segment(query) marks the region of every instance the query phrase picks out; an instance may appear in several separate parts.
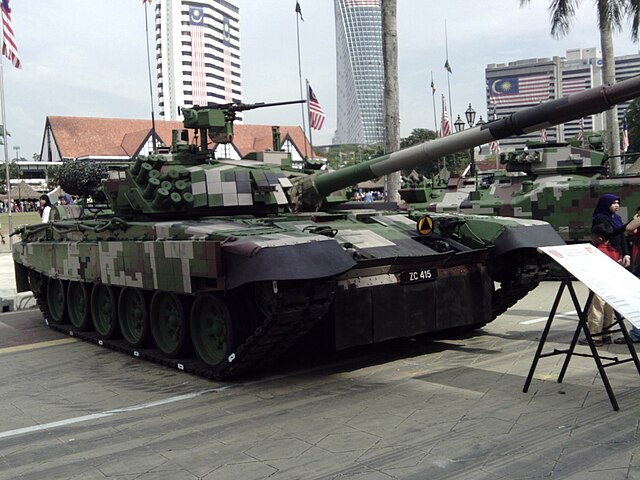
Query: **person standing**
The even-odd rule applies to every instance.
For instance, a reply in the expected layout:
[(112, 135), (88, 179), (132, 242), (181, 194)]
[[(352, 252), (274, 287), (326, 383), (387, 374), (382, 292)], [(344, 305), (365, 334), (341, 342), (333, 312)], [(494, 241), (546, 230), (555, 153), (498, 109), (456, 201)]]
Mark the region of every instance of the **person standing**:
[(607, 224), (612, 228), (612, 233), (609, 239), (610, 245), (619, 252), (622, 266), (626, 268), (631, 264), (631, 259), (625, 234), (626, 226), (618, 212), (620, 208), (620, 197), (613, 194), (603, 194), (600, 198), (596, 207), (592, 215), (592, 227), (601, 224)]
[(39, 197), (40, 207), (41, 223), (48, 223), (52, 204), (50, 200), (48, 195), (44, 194)]
[[(631, 266), (630, 270), (636, 277), (640, 277), (640, 207), (638, 207), (636, 213), (631, 221), (626, 225), (626, 232), (633, 236), (631, 258)], [(629, 335), (633, 343), (640, 343), (640, 329), (633, 325), (629, 331)], [(618, 344), (622, 344), (626, 343), (624, 336), (614, 339), (614, 343)]]
[[(607, 332), (607, 328), (613, 323), (614, 317), (614, 309), (600, 297), (594, 293), (587, 315), (587, 326), (591, 335), (599, 338), (594, 338), (594, 344), (598, 346), (611, 343), (611, 337)], [(610, 240), (613, 231), (611, 227), (608, 223), (598, 223), (591, 228), (591, 237), (593, 245), (614, 261), (620, 264), (621, 258), (620, 253), (611, 245)], [(580, 340), (580, 344), (587, 344), (587, 340)]]

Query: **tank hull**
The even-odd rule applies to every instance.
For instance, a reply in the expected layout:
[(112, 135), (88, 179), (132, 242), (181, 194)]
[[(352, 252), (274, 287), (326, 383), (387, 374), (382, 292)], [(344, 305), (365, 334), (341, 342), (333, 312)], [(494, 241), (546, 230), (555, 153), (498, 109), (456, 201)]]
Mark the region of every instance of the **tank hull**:
[[(497, 242), (471, 248), (451, 241), (446, 251), (435, 250), (431, 237), (418, 236), (415, 229), (416, 214), (361, 210), (265, 219), (212, 218), (179, 222), (121, 222), (118, 227), (100, 229), (111, 220), (88, 222), (69, 219), (25, 230), (13, 250), (18, 291), (32, 290), (49, 325), (59, 331), (134, 355), (212, 378), (228, 378), (259, 369), (306, 336), (313, 344), (316, 324), (324, 322), (331, 332), (334, 348), (342, 349), (428, 333), (477, 328), (486, 324), (537, 284), (541, 276), (529, 277), (526, 290), (510, 289), (512, 300), (504, 304), (505, 289), (494, 290), (491, 269)], [(234, 332), (220, 345), (211, 331), (223, 327)]]

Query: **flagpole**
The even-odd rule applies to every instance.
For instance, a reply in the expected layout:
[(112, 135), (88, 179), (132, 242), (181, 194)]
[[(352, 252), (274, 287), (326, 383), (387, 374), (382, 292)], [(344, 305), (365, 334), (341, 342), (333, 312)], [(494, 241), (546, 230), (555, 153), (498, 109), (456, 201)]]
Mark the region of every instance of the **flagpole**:
[(448, 88), (449, 106), (449, 110), (452, 117), (453, 115), (452, 103), (451, 99), (450, 78), (450, 66), (448, 62), (448, 45), (447, 26), (446, 19), (445, 22), (445, 44), (446, 62), (449, 67), (447, 70), (447, 84)]
[[(311, 152), (312, 160), (314, 157), (313, 144), (311, 123), (309, 103), (310, 102), (309, 95), (309, 83), (308, 79), (305, 79), (306, 83), (306, 87), (307, 97), (306, 95), (307, 102), (306, 100), (308, 118), (309, 122), (309, 142), (311, 146)], [(305, 156), (306, 154), (306, 141), (305, 143)]]
[[(298, 68), (299, 72), (299, 78), (300, 96), (304, 98), (301, 68), (300, 38), (299, 31), (299, 21), (301, 16), (302, 16), (300, 7), (298, 2), (296, 2), (296, 21), (297, 43)], [(301, 103), (301, 113), (303, 128), (303, 132), (306, 136), (306, 127), (305, 118), (304, 103)], [(305, 152), (304, 150), (305, 160), (308, 156), (307, 147), (306, 142), (304, 142)], [(307, 83), (307, 104), (308, 106), (308, 80)], [(309, 128), (309, 137), (311, 141), (311, 128)], [(312, 154), (313, 157), (313, 151)]]
[(148, 3), (149, 2), (145, 1), (145, 21), (146, 43), (147, 50), (148, 68), (149, 86), (151, 109), (152, 135), (153, 154), (157, 153), (157, 147), (156, 134), (154, 112), (154, 107), (153, 88), (152, 84), (151, 63), (149, 40), (148, 17)]
[(433, 130), (436, 132), (438, 131), (438, 127), (436, 111), (435, 100), (435, 91), (436, 91), (433, 79), (433, 71), (431, 71), (431, 82), (432, 96), (432, 100), (433, 112), (435, 129)]
[(12, 217), (10, 181), (9, 155), (8, 150), (7, 128), (6, 123), (5, 100), (4, 92), (3, 63), (1, 56), (0, 57), (0, 101), (2, 105), (1, 113), (2, 117), (3, 137), (5, 162), (6, 176), (7, 200), (8, 212), (9, 246), (11, 250), (13, 241), (11, 234), (13, 232)]

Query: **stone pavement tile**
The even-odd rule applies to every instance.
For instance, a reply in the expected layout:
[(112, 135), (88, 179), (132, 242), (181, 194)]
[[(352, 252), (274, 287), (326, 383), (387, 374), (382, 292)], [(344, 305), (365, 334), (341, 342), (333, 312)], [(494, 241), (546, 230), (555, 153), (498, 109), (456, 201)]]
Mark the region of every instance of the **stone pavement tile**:
[(294, 460), (272, 460), (268, 464), (277, 469), (278, 473), (269, 479), (271, 480), (292, 479), (319, 480), (343, 478), (347, 479), (367, 473), (372, 477), (362, 477), (375, 479), (384, 478), (388, 479), (388, 477), (381, 477), (374, 471), (364, 465), (359, 464), (356, 460), (362, 451), (355, 455), (351, 453), (332, 453), (322, 448), (312, 447)]
[(313, 445), (296, 438), (281, 438), (272, 437), (264, 439), (252, 447), (244, 451), (245, 455), (252, 457), (257, 460), (266, 462), (274, 460), (293, 459), (298, 457), (311, 448)]
[[(40, 463), (18, 473), (16, 471), (10, 472), (0, 472), (0, 480), (17, 480), (15, 479), (24, 480), (101, 480), (109, 478), (98, 470), (90, 466), (67, 464), (57, 461)], [(133, 474), (128, 476), (119, 476), (118, 479), (127, 480), (133, 480), (136, 478)]]
[(137, 476), (135, 480), (198, 480), (199, 477), (181, 469), (177, 470), (153, 470), (147, 473)]
[[(451, 480), (455, 479), (466, 480), (478, 480), (482, 478), (476, 475), (479, 469), (479, 464), (477, 459), (462, 460), (454, 461), (448, 458), (432, 453), (428, 453), (418, 464), (412, 466), (384, 469), (383, 471), (393, 479), (414, 480), (435, 480), (444, 479)], [(494, 476), (491, 480), (497, 480)]]
[(231, 464), (224, 465), (213, 471), (213, 472), (202, 477), (202, 480), (216, 480), (223, 478), (249, 480), (257, 480), (278, 478), (275, 475), (277, 471), (275, 468), (257, 461), (252, 461), (254, 462)]
[(112, 455), (95, 464), (96, 468), (98, 469), (108, 477), (116, 477), (122, 475), (141, 475), (158, 469), (169, 462), (165, 457), (146, 448), (138, 446), (130, 450), (123, 451), (120, 455)]
[(419, 446), (409, 446), (398, 444), (381, 447), (375, 446), (363, 453), (356, 461), (360, 464), (369, 467), (370, 469), (385, 472), (392, 469), (415, 467), (429, 454), (433, 445), (425, 443)]
[[(250, 455), (245, 454), (243, 450), (246, 446), (230, 445), (226, 445), (217, 441), (215, 438), (211, 437), (209, 439), (200, 441), (198, 446), (193, 446), (189, 443), (183, 444), (177, 440), (171, 449), (168, 445), (155, 444), (147, 446), (151, 449), (169, 460), (171, 465), (177, 465), (190, 472), (198, 477), (203, 477), (227, 465), (236, 465), (262, 463)], [(254, 445), (258, 445), (262, 440), (256, 437)]]
[(370, 448), (378, 442), (379, 437), (375, 435), (355, 430), (347, 432), (331, 433), (315, 444), (319, 447), (331, 453), (338, 453), (357, 452), (358, 454)]

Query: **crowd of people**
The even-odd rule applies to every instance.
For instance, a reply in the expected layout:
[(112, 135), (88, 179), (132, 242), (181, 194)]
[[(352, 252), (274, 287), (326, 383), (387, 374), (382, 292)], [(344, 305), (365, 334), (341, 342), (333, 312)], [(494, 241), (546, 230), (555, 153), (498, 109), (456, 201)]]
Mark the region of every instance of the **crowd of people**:
[(10, 208), (12, 213), (28, 212), (32, 212), (39, 211), (39, 202), (36, 200), (22, 199), (17, 200), (12, 200), (10, 206), (8, 201), (0, 200), (0, 213), (8, 213)]

